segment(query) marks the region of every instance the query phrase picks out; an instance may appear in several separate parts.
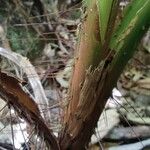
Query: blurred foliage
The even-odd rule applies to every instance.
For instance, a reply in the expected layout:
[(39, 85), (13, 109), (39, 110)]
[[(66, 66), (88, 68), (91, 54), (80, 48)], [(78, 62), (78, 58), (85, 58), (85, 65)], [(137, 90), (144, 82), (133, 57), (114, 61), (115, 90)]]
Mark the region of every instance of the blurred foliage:
[(8, 29), (7, 36), (10, 42), (11, 47), (14, 51), (19, 53), (32, 59), (33, 59), (39, 56), (40, 55), (41, 49), (43, 46), (42, 40), (41, 42), (38, 37), (37, 39), (35, 36), (36, 33), (33, 31), (29, 29), (30, 30), (20, 27), (17, 28), (13, 27), (9, 27)]
[[(68, 13), (68, 14), (61, 12), (67, 12), (68, 7), (72, 7), (71, 4), (76, 5), (76, 1), (63, 1), (50, 0), (46, 0), (42, 1), (38, 0), (11, 0), (13, 1), (7, 0), (9, 1), (0, 1), (0, 7), (1, 5), (0, 14), (0, 25), (2, 25), (4, 29), (12, 51), (14, 51), (26, 56), (30, 59), (35, 59), (41, 55), (45, 46), (45, 44), (49, 43), (53, 43), (57, 45), (58, 45), (57, 36), (55, 32), (57, 28), (58, 25), (61, 24), (59, 18), (64, 18), (66, 17), (70, 19), (74, 20), (79, 18), (81, 14), (79, 8), (77, 12), (76, 6), (74, 11), (74, 9), (72, 9), (72, 14)], [(58, 5), (64, 5), (62, 6), (66, 9), (61, 9), (62, 7)], [(52, 34), (44, 34), (51, 32), (52, 32)], [(76, 0), (81, 3), (81, 0)], [(50, 40), (52, 39), (57, 39), (55, 40)]]

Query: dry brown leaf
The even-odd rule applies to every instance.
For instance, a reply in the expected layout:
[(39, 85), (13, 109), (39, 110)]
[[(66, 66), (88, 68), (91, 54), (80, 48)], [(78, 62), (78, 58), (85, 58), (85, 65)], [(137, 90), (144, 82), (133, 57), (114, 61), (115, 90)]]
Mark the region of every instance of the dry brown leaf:
[(31, 125), (34, 124), (36, 128), (38, 135), (44, 137), (44, 139), (48, 147), (52, 147), (51, 148), (56, 150), (60, 150), (58, 143), (56, 138), (50, 129), (48, 128), (40, 114), (39, 108), (32, 98), (22, 89), (21, 84), (23, 84), (23, 81), (19, 80), (16, 78), (12, 76), (0, 71), (0, 96), (15, 108), (15, 110), (19, 112), (20, 113), (19, 115), (28, 121)]
[(24, 89), (22, 89), (20, 84), (24, 84), (22, 83), (24, 82), (12, 76), (0, 71), (0, 84), (3, 88), (5, 90), (18, 98), (19, 101), (18, 102), (22, 105), (26, 107), (32, 112), (40, 115), (40, 113), (39, 109), (37, 105), (29, 95), (22, 90)]

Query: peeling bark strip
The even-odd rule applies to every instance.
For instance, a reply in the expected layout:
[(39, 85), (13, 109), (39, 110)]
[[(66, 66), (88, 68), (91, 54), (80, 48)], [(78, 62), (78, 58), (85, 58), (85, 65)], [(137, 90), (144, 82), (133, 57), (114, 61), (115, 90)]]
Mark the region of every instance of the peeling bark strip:
[(106, 66), (106, 62), (102, 61), (98, 67), (94, 70), (91, 69), (91, 66), (86, 73), (85, 81), (81, 90), (79, 101), (79, 102), (76, 109), (75, 108), (75, 113), (70, 115), (69, 120), (66, 124), (66, 128), (62, 132), (62, 134), (60, 138), (60, 145), (62, 150), (70, 149), (71, 150), (77, 150), (75, 149), (81, 150), (85, 149), (85, 144), (87, 145), (90, 140), (93, 130), (96, 126), (99, 116), (102, 112), (108, 97), (109, 97), (111, 91), (108, 87), (108, 92), (107, 87), (107, 81), (106, 83), (109, 65)]
[(89, 2), (91, 2), (91, 6), (86, 10), (84, 19), (83, 20), (81, 27), (80, 35), (79, 36), (79, 40), (80, 40), (77, 47), (77, 53), (76, 57), (77, 57), (75, 64), (75, 68), (72, 77), (72, 81), (71, 81), (69, 97), (68, 101), (70, 102), (65, 115), (64, 118), (64, 122), (68, 122), (69, 118), (70, 115), (75, 113), (76, 112), (76, 108), (78, 104), (80, 95), (81, 87), (85, 79), (86, 70), (88, 70), (90, 66), (94, 69), (99, 66), (101, 55), (100, 50), (101, 52), (101, 46), (99, 36), (100, 38), (99, 28), (98, 15), (96, 3), (96, 0), (93, 0)]
[(0, 71), (0, 97), (2, 97), (5, 101), (13, 106), (20, 116), (21, 117), (22, 117), (30, 123), (30, 125), (34, 125), (36, 128), (37, 134), (42, 137), (44, 137), (44, 139), (48, 147), (50, 147), (54, 150), (60, 150), (58, 143), (56, 138), (52, 132), (47, 126), (44, 122), (43, 118), (41, 117), (40, 112), (37, 105), (34, 101), (21, 87), (21, 81), (20, 81), (16, 78), (5, 73)]

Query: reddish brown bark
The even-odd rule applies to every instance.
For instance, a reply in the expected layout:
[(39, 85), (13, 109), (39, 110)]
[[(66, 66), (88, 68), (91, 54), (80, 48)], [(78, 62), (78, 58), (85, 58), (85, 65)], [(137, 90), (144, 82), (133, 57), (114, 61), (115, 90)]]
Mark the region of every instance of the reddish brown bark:
[[(93, 68), (97, 66), (98, 65), (100, 61), (100, 51), (101, 47), (100, 43), (99, 24), (98, 17), (97, 8), (95, 2), (95, 0), (93, 0), (93, 4), (92, 5), (89, 9), (88, 11), (89, 15), (84, 17), (84, 22), (81, 28), (81, 33), (79, 36), (80, 39), (79, 44), (77, 48), (77, 53), (75, 61), (75, 66), (72, 78), (71, 89), (69, 94), (70, 96), (70, 100), (69, 98), (70, 103), (69, 106), (65, 115), (65, 122), (69, 122), (68, 121), (70, 115), (70, 111), (73, 114), (77, 106), (79, 101), (80, 91), (82, 87), (85, 77), (86, 71), (92, 63), (92, 66)], [(99, 56), (99, 57), (95, 57), (95, 55)]]
[[(90, 7), (87, 11), (87, 18), (85, 18), (82, 28), (77, 55), (76, 61), (71, 84), (69, 96), (69, 105), (66, 112), (64, 120), (64, 125), (65, 127), (61, 133), (60, 138), (60, 146), (62, 150), (70, 149), (71, 150), (83, 150), (87, 144), (88, 144), (96, 126), (98, 120), (103, 110), (109, 96), (110, 96), (113, 85), (109, 85), (109, 82), (106, 81), (109, 80), (108, 74), (109, 64), (113, 58), (112, 53), (109, 53), (109, 50), (105, 51), (106, 46), (102, 47), (101, 43), (99, 27), (99, 21), (97, 5), (95, 0), (93, 0)], [(101, 55), (104, 51), (106, 55)]]
[[(100, 61), (101, 53), (100, 54), (101, 47), (100, 43), (99, 22), (98, 13), (97, 9), (96, 2), (97, 1), (93, 0), (91, 7), (87, 10), (87, 15), (84, 19), (84, 22), (82, 27), (81, 28), (81, 32), (79, 44), (76, 59), (74, 71), (73, 73), (69, 96), (70, 98), (70, 102), (68, 108), (66, 112), (64, 121), (65, 125), (65, 129), (63, 130), (61, 135), (60, 140), (61, 149), (63, 150), (67, 149), (76, 150), (84, 149), (86, 144), (88, 143), (92, 134), (93, 126), (95, 127), (100, 113), (94, 114), (93, 113), (94, 109), (99, 109), (101, 112), (101, 109), (95, 107), (97, 104), (95, 95), (94, 96), (92, 92), (92, 88), (87, 90), (82, 96), (81, 92), (83, 88), (86, 76), (87, 71), (89, 68), (92, 63), (92, 65), (89, 74), (93, 80), (91, 80), (91, 85), (87, 85), (88, 88), (93, 86), (96, 86), (95, 79), (91, 75), (91, 71), (95, 69), (98, 65)], [(88, 94), (86, 98), (84, 98), (84, 94)], [(84, 102), (80, 102), (82, 98)], [(93, 121), (93, 116), (94, 118), (96, 114), (96, 117)], [(90, 81), (86, 81), (89, 82), (90, 84)], [(97, 55), (96, 57), (94, 56)]]

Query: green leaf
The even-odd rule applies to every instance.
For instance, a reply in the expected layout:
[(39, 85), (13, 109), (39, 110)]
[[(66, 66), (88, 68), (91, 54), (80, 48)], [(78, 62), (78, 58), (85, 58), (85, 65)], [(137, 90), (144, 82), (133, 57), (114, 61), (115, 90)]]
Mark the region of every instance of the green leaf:
[[(114, 33), (112, 38), (110, 46), (112, 49), (117, 51), (118, 50), (121, 48), (124, 42), (127, 37), (131, 32), (134, 28), (138, 29), (141, 24), (142, 26), (142, 22), (143, 22), (143, 26), (146, 20), (149, 20), (150, 6), (150, 0), (133, 0), (125, 11), (123, 19), (120, 24), (121, 25), (118, 25), (117, 29)], [(142, 18), (143, 17), (145, 18)]]
[(114, 24), (114, 20), (112, 20), (112, 16), (115, 20), (116, 12), (115, 10), (119, 9), (118, 8), (118, 0), (97, 0), (97, 4), (99, 15), (99, 20), (100, 32), (101, 42), (104, 43), (107, 37), (108, 39), (110, 36), (110, 34), (108, 38), (107, 36), (106, 38), (107, 32), (109, 29), (110, 27), (112, 31), (113, 28), (114, 27), (109, 25)]
[(150, 0), (133, 0), (131, 3), (131, 4), (127, 9), (125, 13), (124, 17), (120, 25), (119, 24), (111, 40), (110, 47), (111, 49), (116, 51), (113, 61), (111, 65), (110, 71), (115, 78), (117, 79), (130, 58), (132, 57), (135, 51), (137, 46), (142, 38), (149, 28), (150, 26), (150, 19), (149, 15), (150, 11)]

